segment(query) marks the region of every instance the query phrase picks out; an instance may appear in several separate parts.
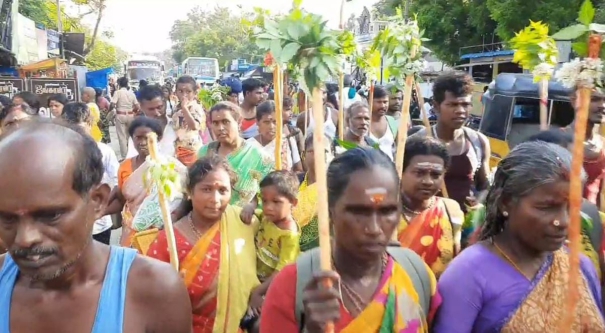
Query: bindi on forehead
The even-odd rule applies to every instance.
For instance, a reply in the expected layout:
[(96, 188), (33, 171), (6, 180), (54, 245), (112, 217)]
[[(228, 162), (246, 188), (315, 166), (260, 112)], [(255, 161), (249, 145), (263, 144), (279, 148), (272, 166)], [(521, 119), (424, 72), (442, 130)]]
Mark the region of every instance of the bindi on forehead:
[(371, 202), (375, 205), (379, 205), (384, 201), (387, 194), (387, 192), (386, 188), (378, 187), (374, 188), (366, 189), (365, 193), (369, 198)]

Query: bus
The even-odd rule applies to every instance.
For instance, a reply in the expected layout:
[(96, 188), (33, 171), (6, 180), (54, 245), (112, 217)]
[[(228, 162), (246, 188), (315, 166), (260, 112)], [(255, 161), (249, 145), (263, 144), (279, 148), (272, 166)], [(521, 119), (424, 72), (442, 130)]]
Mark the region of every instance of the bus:
[(216, 81), (220, 79), (220, 75), (218, 59), (214, 58), (196, 57), (189, 57), (183, 61), (182, 66), (182, 70), (184, 75), (188, 75), (194, 77), (198, 83), (202, 84), (202, 83), (208, 86), (212, 86)]
[(138, 88), (140, 80), (145, 80), (150, 84), (155, 84), (164, 85), (164, 63), (153, 56), (133, 56), (125, 63), (125, 76), (128, 78), (130, 87)]

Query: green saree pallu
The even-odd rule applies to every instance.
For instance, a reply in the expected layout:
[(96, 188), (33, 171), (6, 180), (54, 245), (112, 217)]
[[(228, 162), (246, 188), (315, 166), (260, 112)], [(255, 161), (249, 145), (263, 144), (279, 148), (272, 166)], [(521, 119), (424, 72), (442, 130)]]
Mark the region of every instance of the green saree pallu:
[[(242, 207), (251, 202), (255, 196), (259, 193), (260, 189), (259, 185), (263, 178), (269, 173), (274, 170), (274, 164), (271, 157), (261, 149), (249, 143), (244, 141), (241, 146), (225, 157), (237, 175), (237, 181), (231, 197), (230, 204)], [(198, 153), (198, 158), (200, 158), (214, 154), (218, 154), (219, 142), (215, 141), (203, 146)]]

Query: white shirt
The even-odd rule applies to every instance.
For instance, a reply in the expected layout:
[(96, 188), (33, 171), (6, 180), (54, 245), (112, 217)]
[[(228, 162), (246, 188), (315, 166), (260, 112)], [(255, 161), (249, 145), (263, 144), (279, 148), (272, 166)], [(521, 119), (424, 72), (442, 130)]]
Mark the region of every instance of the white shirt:
[[(286, 170), (291, 170), (293, 166), (301, 161), (295, 137), (288, 138), (289, 143), (283, 142), (289, 146), (287, 148), (289, 152), (288, 157), (286, 162), (285, 160), (285, 166)], [(254, 137), (245, 140), (248, 142), (258, 147), (267, 153), (267, 155), (271, 157), (271, 159), (275, 164), (275, 157), (276, 141), (275, 139), (270, 143), (264, 146)], [(281, 148), (284, 149), (284, 147)]]
[[(175, 147), (175, 143), (177, 136), (172, 126), (172, 121), (169, 119), (168, 123), (165, 128), (162, 138), (158, 143), (158, 148), (160, 153), (168, 156), (175, 157), (176, 151)], [(134, 143), (130, 137), (128, 140), (128, 149), (127, 153), (126, 158), (131, 158), (139, 155), (134, 146)]]
[(370, 133), (370, 138), (378, 143), (379, 145), (380, 150), (384, 152), (391, 160), (394, 160), (394, 154), (393, 150), (394, 150), (395, 137), (392, 132), (390, 128), (387, 125), (387, 129), (385, 133), (381, 138), (377, 138), (373, 133)]
[[(112, 148), (106, 144), (98, 142), (98, 146), (102, 154), (103, 158), (104, 173), (102, 182), (108, 185), (112, 188), (118, 185), (118, 175), (119, 163), (116, 154)], [(101, 233), (111, 228), (113, 224), (112, 221), (111, 216), (107, 215), (95, 221), (93, 228), (93, 235)]]

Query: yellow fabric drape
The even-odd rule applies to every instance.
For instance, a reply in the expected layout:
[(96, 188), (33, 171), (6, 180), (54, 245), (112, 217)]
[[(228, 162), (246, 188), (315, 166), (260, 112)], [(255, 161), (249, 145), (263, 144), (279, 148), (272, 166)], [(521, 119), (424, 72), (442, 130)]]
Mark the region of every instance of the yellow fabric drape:
[(213, 333), (229, 333), (238, 331), (240, 322), (247, 310), (251, 291), (260, 284), (256, 271), (256, 253), (254, 239), (254, 226), (245, 225), (239, 218), (242, 208), (229, 205), (226, 210), (220, 223), (221, 241), (221, 253), (219, 271), (219, 279), (217, 303), (217, 310)]

